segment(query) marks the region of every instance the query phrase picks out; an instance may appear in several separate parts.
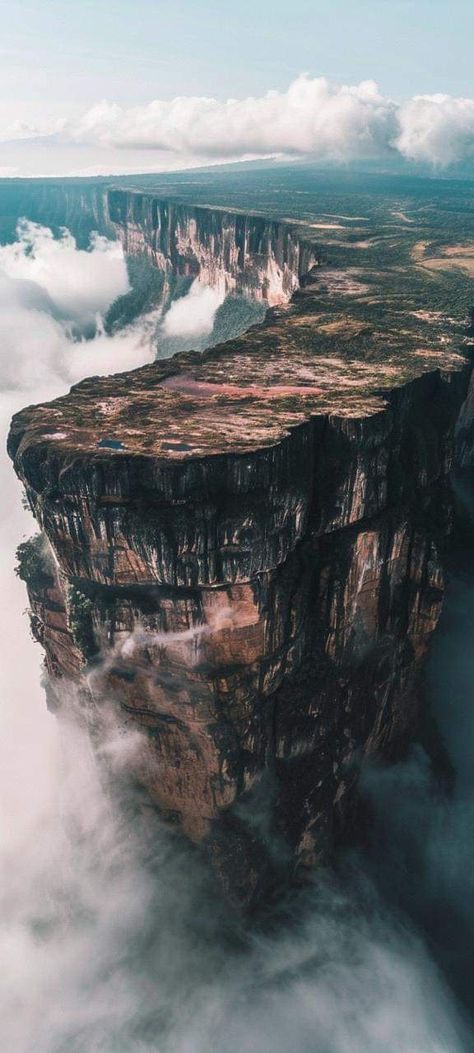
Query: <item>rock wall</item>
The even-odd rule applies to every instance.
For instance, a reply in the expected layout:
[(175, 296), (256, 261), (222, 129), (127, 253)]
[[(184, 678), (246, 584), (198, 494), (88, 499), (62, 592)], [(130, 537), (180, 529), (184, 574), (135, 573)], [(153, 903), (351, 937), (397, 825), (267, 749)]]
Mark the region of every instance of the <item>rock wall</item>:
[(274, 305), (287, 301), (298, 286), (300, 278), (317, 263), (317, 255), (314, 245), (302, 239), (290, 225), (255, 216), (158, 199), (151, 194), (116, 189), (108, 192), (109, 219), (122, 243), (125, 253), (133, 255), (143, 253), (162, 271), (200, 279), (204, 283), (225, 293), (236, 292)]
[[(293, 431), (285, 444), (255, 454), (163, 465), (151, 458), (140, 464), (104, 451), (95, 459), (76, 457), (65, 464), (25, 432), (25, 413), (15, 419), (9, 450), (58, 563), (46, 585), (33, 574), (29, 587), (35, 633), (47, 651), (50, 703), (58, 709), (69, 696), (62, 688), (71, 678), (79, 686), (83, 715), (97, 738), (115, 726), (140, 728), (144, 736), (129, 768), (164, 817), (209, 851), (231, 897), (249, 903), (294, 873), (330, 857), (334, 842), (349, 813), (358, 764), (364, 754), (397, 755), (413, 733), (419, 714), (418, 680), (426, 650), (440, 614), (443, 586), (441, 551), (450, 524), (451, 503), (445, 475), (452, 462), (454, 424), (467, 390), (468, 370), (449, 378), (432, 373), (394, 393), (387, 410), (363, 421), (316, 419)], [(444, 409), (433, 426), (433, 409)]]
[(16, 240), (16, 231), (19, 218), (24, 217), (29, 220), (52, 228), (56, 235), (65, 227), (72, 233), (81, 249), (87, 247), (92, 233), (96, 232), (113, 237), (114, 233), (108, 218), (107, 183), (102, 179), (75, 178), (67, 179), (16, 179), (0, 179), (0, 190), (2, 205), (0, 216), (0, 239), (2, 243)]

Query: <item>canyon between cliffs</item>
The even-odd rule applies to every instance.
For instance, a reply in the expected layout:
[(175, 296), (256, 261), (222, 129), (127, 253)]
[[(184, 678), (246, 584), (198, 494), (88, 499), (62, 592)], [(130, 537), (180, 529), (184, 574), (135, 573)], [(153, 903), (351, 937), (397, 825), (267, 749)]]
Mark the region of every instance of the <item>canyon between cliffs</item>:
[(59, 713), (66, 708), (99, 745), (113, 728), (139, 732), (139, 745), (129, 756), (126, 775), (141, 791), (143, 809), (153, 805), (164, 820), (206, 851), (230, 900), (249, 907), (326, 861), (356, 823), (358, 773), (365, 758), (397, 759), (419, 733), (424, 717), (422, 674), (429, 645), (441, 613), (444, 583), (443, 567), (454, 518), (449, 473), (471, 463), (471, 346), (437, 320), (389, 302), (390, 269), (379, 276), (330, 263), (311, 226), (159, 199), (150, 193), (108, 190), (108, 219), (128, 255), (143, 255), (166, 276), (182, 276), (269, 304), (264, 323), (201, 354), (189, 351), (127, 373), (86, 379), (62, 398), (20, 411), (12, 422), (8, 448), (43, 537), (30, 544), (22, 570), (28, 586), (33, 632), (45, 650), (48, 704)]

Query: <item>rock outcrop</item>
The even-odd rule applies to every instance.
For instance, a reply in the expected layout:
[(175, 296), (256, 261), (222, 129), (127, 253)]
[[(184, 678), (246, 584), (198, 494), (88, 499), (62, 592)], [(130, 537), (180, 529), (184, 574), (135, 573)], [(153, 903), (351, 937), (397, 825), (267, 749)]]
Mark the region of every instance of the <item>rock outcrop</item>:
[(188, 277), (199, 277), (202, 282), (227, 294), (234, 292), (275, 305), (290, 299), (302, 275), (307, 273), (318, 260), (314, 245), (289, 224), (273, 221), (257, 215), (248, 215), (159, 199), (153, 195), (136, 191), (115, 189), (108, 192), (108, 207), (109, 219), (122, 243), (125, 253), (133, 255), (143, 253), (163, 272)]
[(360, 761), (365, 755), (397, 756), (412, 736), (420, 713), (419, 680), (423, 660), (442, 607), (442, 552), (452, 517), (448, 475), (453, 462), (455, 426), (468, 391), (471, 368), (469, 357), (437, 341), (420, 345), (417, 323), (381, 336), (377, 325), (331, 311), (327, 277), (312, 269), (317, 251), (297, 246), (283, 226), (218, 212), (201, 221), (198, 210), (153, 204), (153, 198), (112, 192), (109, 212), (122, 226), (126, 250), (147, 251), (158, 265), (244, 289), (284, 301), (300, 278), (303, 264), (311, 269), (287, 309), (277, 308), (243, 337), (199, 355), (190, 352), (121, 376), (88, 379), (49, 405), (27, 408), (14, 418), (8, 448), (31, 505), (55, 557), (46, 567), (41, 559), (28, 577), (35, 632), (46, 650), (51, 705), (69, 705), (63, 684), (74, 682), (82, 716), (97, 740), (113, 727), (140, 730), (140, 745), (128, 753), (128, 769), (163, 815), (208, 851), (230, 896), (250, 904), (289, 876), (328, 859), (351, 812)]

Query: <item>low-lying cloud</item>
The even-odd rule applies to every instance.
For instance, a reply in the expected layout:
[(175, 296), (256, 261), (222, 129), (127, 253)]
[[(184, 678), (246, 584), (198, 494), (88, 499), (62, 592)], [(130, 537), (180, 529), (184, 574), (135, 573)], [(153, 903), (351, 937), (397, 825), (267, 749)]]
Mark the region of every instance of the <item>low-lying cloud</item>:
[(18, 241), (0, 247), (0, 308), (2, 323), (2, 339), (0, 349), (0, 385), (4, 392), (17, 390), (34, 392), (38, 400), (60, 393), (65, 387), (89, 375), (100, 375), (128, 370), (153, 360), (155, 353), (154, 338), (160, 315), (159, 310), (154, 311), (110, 336), (104, 329), (104, 318), (112, 302), (129, 289), (126, 264), (120, 244), (94, 235), (87, 250), (78, 249), (75, 240), (67, 230), (57, 240), (49, 229), (25, 220), (18, 225)]
[[(29, 638), (24, 586), (14, 574), (16, 546), (33, 528), (31, 515), (21, 504), (21, 491), (5, 451), (5, 441), (11, 415), (26, 404), (61, 394), (71, 382), (89, 374), (137, 364), (153, 353), (141, 345), (143, 331), (107, 338), (100, 326), (111, 300), (129, 288), (125, 262), (118, 246), (95, 239), (87, 252), (79, 252), (68, 231), (56, 242), (48, 229), (22, 222), (15, 245), (0, 246), (0, 485), (2, 496), (0, 515), (0, 726), (0, 925), (2, 933), (0, 957), (0, 1046), (22, 1053), (35, 1049), (44, 1053), (59, 1053), (58, 1038), (68, 1026), (79, 991), (84, 989), (88, 974), (87, 926), (74, 926), (75, 907), (94, 918), (94, 884), (90, 867), (99, 842), (86, 857), (68, 855), (69, 840), (61, 820), (63, 800), (68, 799), (67, 811), (79, 807), (86, 754), (74, 758), (75, 790), (67, 783), (68, 763), (59, 739), (57, 722), (47, 715), (41, 683), (41, 653)], [(88, 795), (90, 812), (81, 808), (77, 830), (84, 839), (97, 825), (100, 798)], [(59, 978), (63, 975), (70, 990), (73, 969), (76, 995), (65, 1001)], [(88, 340), (81, 337), (81, 328), (94, 323), (96, 336)]]
[[(307, 157), (322, 161), (346, 162), (400, 156), (409, 161), (444, 167), (474, 157), (474, 98), (459, 98), (444, 94), (418, 95), (399, 103), (383, 95), (374, 81), (367, 80), (353, 86), (335, 83), (323, 77), (305, 75), (297, 76), (285, 92), (272, 90), (259, 97), (221, 100), (211, 97), (180, 96), (170, 100), (156, 99), (144, 105), (128, 107), (104, 100), (94, 105), (77, 118), (60, 121), (43, 132), (51, 134), (51, 148), (73, 144), (100, 149), (102, 169), (108, 151), (117, 159), (117, 151), (135, 152), (144, 166), (144, 151), (156, 151), (160, 167), (178, 166), (180, 160), (186, 166), (202, 162), (265, 157)], [(32, 144), (42, 141), (36, 132)], [(22, 129), (21, 142), (27, 134)]]
[(17, 242), (0, 246), (0, 272), (11, 279), (29, 282), (31, 292), (34, 285), (38, 298), (36, 302), (39, 308), (44, 307), (52, 313), (67, 319), (76, 319), (82, 323), (95, 321), (99, 313), (103, 315), (115, 299), (129, 290), (129, 283), (124, 255), (120, 243), (96, 234), (92, 234), (89, 249), (79, 249), (72, 234), (64, 227), (59, 238), (55, 238), (49, 228), (22, 219), (17, 225)]
[(173, 301), (163, 320), (162, 331), (166, 337), (202, 337), (211, 333), (218, 308), (224, 302), (225, 294), (224, 290), (214, 289), (201, 283), (195, 279), (186, 295)]

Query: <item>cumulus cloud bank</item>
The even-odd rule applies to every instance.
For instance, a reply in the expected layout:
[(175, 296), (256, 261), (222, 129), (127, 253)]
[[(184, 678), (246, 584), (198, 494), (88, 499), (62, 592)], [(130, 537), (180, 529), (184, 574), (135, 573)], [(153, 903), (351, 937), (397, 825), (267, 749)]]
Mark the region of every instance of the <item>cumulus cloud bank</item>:
[(231, 159), (274, 155), (305, 156), (342, 162), (401, 154), (405, 159), (443, 166), (472, 157), (474, 150), (474, 99), (437, 94), (416, 96), (405, 102), (397, 103), (381, 94), (375, 82), (368, 80), (352, 86), (332, 83), (325, 78), (302, 75), (293, 81), (285, 92), (270, 91), (263, 96), (222, 101), (208, 97), (178, 97), (171, 100), (153, 100), (149, 104), (127, 108), (105, 101), (95, 104), (78, 119), (62, 122), (56, 133), (68, 141), (132, 150), (152, 149), (199, 159)]
[(417, 161), (426, 161), (439, 166), (444, 166), (474, 157), (474, 98), (456, 98), (443, 94), (430, 95), (417, 96), (407, 102), (399, 109), (398, 120), (400, 130), (395, 142), (396, 147), (407, 159)]

